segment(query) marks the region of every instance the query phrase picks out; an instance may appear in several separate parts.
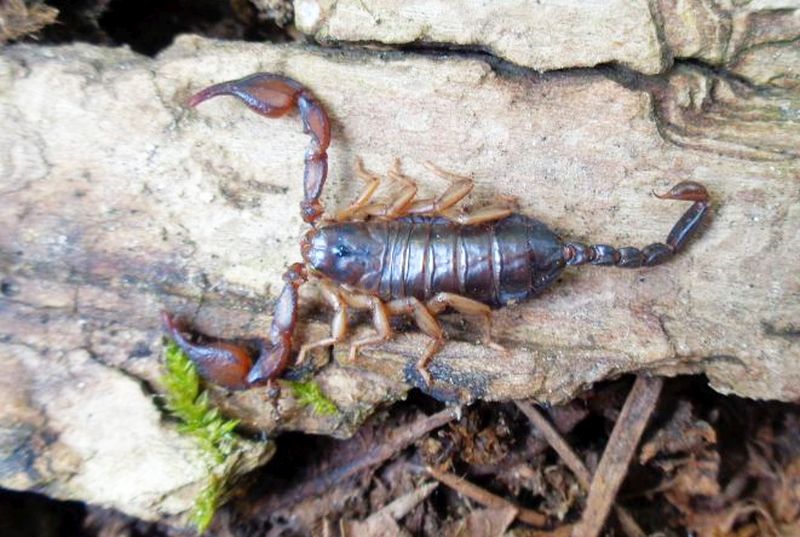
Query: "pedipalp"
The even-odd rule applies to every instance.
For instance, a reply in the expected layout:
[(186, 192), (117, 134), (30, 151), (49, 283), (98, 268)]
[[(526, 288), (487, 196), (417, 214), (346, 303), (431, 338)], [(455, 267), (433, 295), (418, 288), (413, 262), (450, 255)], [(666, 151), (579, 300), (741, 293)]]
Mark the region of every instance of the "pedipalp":
[(297, 107), (306, 133), (312, 138), (305, 155), (304, 188), (304, 198), (301, 204), (301, 213), (304, 220), (314, 226), (325, 210), (319, 200), (328, 174), (328, 163), (327, 150), (331, 139), (329, 118), (319, 101), (303, 86), (290, 78), (273, 74), (260, 73), (210, 86), (188, 98), (187, 105), (193, 107), (209, 99), (222, 95), (234, 96), (243, 102), (253, 111), (268, 118), (275, 118), (285, 115)]
[[(281, 375), (288, 365), (291, 355), (294, 334), (297, 322), (298, 288), (307, 281), (307, 273), (303, 264), (295, 263), (288, 268), (283, 277), (285, 284), (274, 308), (271, 327), (267, 338), (233, 339), (218, 339), (205, 343), (197, 341), (198, 336), (195, 332), (188, 330), (184, 323), (166, 312), (162, 312), (162, 325), (165, 331), (196, 365), (202, 377), (230, 389), (241, 389), (266, 384)], [(199, 336), (203, 339), (211, 339), (204, 336)]]

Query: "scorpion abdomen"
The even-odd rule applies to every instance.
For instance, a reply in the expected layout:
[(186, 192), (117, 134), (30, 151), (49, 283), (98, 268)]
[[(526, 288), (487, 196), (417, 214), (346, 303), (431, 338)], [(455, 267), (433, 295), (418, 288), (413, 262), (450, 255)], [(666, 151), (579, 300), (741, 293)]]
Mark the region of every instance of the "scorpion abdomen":
[(335, 282), (345, 284), (386, 301), (399, 298), (414, 297), (424, 302), (440, 293), (454, 293), (496, 307), (518, 302), (537, 294), (550, 285), (565, 266), (562, 240), (540, 221), (520, 215), (513, 215), (496, 221), (472, 225), (463, 225), (441, 217), (410, 216), (391, 221), (377, 220), (328, 224), (308, 236), (307, 260), (314, 269)]

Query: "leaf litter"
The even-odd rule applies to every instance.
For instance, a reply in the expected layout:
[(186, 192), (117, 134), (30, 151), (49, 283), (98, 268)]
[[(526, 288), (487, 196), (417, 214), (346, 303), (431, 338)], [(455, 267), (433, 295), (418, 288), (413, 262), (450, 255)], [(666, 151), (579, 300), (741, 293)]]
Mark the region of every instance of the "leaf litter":
[[(238, 491), (219, 512), (205, 535), (224, 537), (279, 536), (370, 537), (380, 535), (454, 537), (662, 536), (735, 537), (800, 535), (800, 409), (799, 405), (759, 402), (716, 394), (698, 376), (665, 380), (641, 378), (602, 383), (564, 405), (549, 407), (531, 401), (500, 403), (478, 402), (463, 408), (447, 407), (419, 393), (372, 416), (356, 435), (346, 440), (289, 432), (276, 439), (278, 449), (275, 458), (251, 476), (250, 485)], [(183, 535), (161, 524), (135, 536)], [(116, 519), (87, 516), (87, 524)]]

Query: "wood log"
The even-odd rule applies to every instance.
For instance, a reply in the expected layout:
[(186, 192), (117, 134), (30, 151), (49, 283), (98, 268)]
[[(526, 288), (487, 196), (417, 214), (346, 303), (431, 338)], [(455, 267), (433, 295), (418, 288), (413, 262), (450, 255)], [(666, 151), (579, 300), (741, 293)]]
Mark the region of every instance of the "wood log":
[(719, 68), (760, 85), (797, 88), (799, 78), (796, 66), (800, 60), (800, 47), (795, 43), (800, 35), (800, 11), (795, 0), (767, 0), (756, 2), (710, 2), (706, 0), (632, 0), (535, 2), (516, 0), (502, 2), (427, 0), (295, 0), (295, 19), (299, 30), (324, 44), (376, 44), (481, 52), (506, 61), (540, 71), (617, 64), (643, 74), (665, 73), (677, 61), (688, 60)]
[[(158, 319), (161, 308), (184, 315), (205, 333), (230, 336), (264, 334), (285, 266), (300, 259), (298, 241), (305, 228), (299, 215), (305, 136), (296, 117), (267, 121), (231, 99), (217, 99), (190, 111), (182, 105), (188, 95), (205, 85), (259, 71), (281, 72), (306, 84), (326, 106), (333, 120), (330, 177), (323, 201), (332, 209), (349, 203), (361, 187), (351, 171), (358, 155), (374, 172), (386, 172), (396, 157), (427, 194), (439, 193), (445, 185), (423, 167), (426, 161), (474, 178), (477, 187), (469, 205), (479, 205), (499, 194), (518, 197), (522, 212), (539, 218), (570, 239), (640, 246), (663, 238), (686, 204), (660, 201), (651, 195), (685, 179), (704, 183), (713, 196), (713, 219), (703, 234), (671, 262), (655, 268), (629, 271), (595, 267), (571, 270), (543, 297), (496, 312), (494, 338), (508, 350), (500, 353), (477, 342), (478, 325), (457, 315), (444, 316), (449, 342), (430, 368), (435, 384), (428, 390), (412, 368), (427, 340), (412, 327), (385, 345), (365, 349), (356, 367), (340, 362), (347, 345), (313, 359), (315, 377), (342, 412), (336, 417), (321, 417), (298, 405), (287, 392), (274, 402), (260, 389), (221, 398), (229, 411), (260, 430), (297, 429), (346, 436), (378, 404), (396, 400), (414, 385), (447, 400), (534, 398), (557, 403), (598, 381), (627, 372), (706, 373), (715, 389), (749, 397), (790, 400), (799, 398), (798, 323), (800, 316), (800, 189), (798, 95), (790, 84), (766, 90), (701, 66), (685, 65), (658, 79), (609, 68), (538, 75), (483, 56), (418, 54), (216, 42), (185, 36), (153, 61), (120, 48), (12, 46), (0, 54), (0, 273), (0, 347), (8, 397), (16, 410), (3, 411), (8, 454), (51, 436), (24, 435), (46, 422), (85, 433), (78, 442), (65, 435), (48, 449), (70, 453), (74, 464), (31, 471), (16, 486), (29, 489), (68, 481), (67, 475), (86, 472), (98, 440), (128, 426), (159, 388), (162, 343)], [(330, 316), (312, 284), (303, 288), (299, 343), (327, 334)], [(122, 506), (122, 499), (59, 486), (47, 491)], [(107, 420), (91, 419), (99, 401), (117, 401)], [(122, 385), (121, 399), (109, 398), (103, 371)], [(372, 330), (361, 323), (355, 334)]]

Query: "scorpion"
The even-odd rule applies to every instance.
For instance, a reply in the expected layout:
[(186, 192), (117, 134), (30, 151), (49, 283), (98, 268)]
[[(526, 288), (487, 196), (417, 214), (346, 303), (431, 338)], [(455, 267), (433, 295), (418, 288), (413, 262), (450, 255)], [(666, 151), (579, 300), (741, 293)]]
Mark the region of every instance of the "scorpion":
[(659, 265), (683, 249), (701, 225), (711, 206), (706, 187), (693, 181), (682, 181), (657, 198), (693, 202), (672, 228), (665, 241), (638, 248), (564, 241), (539, 220), (515, 213), (511, 199), (467, 213), (456, 211), (454, 207), (472, 191), (472, 180), (426, 164), (451, 184), (440, 196), (418, 199), (416, 182), (402, 173), (397, 162), (387, 176), (399, 187), (393, 199), (381, 201), (373, 197), (382, 179), (367, 172), (359, 159), (355, 174), (367, 184), (353, 204), (326, 219), (320, 198), (328, 173), (327, 150), (331, 140), (330, 118), (317, 98), (299, 82), (281, 75), (261, 73), (209, 86), (190, 97), (186, 105), (193, 107), (215, 96), (235, 96), (259, 115), (274, 119), (296, 110), (311, 141), (305, 155), (304, 196), (300, 206), (303, 220), (311, 226), (300, 243), (303, 262), (290, 265), (283, 276), (284, 286), (276, 302), (270, 330), (266, 338), (236, 339), (214, 339), (192, 331), (179, 319), (165, 312), (161, 315), (165, 332), (185, 351), (206, 380), (232, 390), (270, 384), (282, 375), (290, 363), (298, 317), (298, 289), (311, 278), (319, 281), (322, 294), (334, 311), (329, 337), (302, 345), (294, 363), (300, 364), (311, 349), (328, 347), (346, 340), (349, 310), (367, 310), (377, 333), (351, 342), (348, 358), (354, 362), (360, 348), (385, 341), (393, 336), (390, 318), (408, 314), (431, 340), (415, 366), (427, 386), (433, 382), (427, 367), (444, 343), (444, 331), (435, 317), (448, 308), (465, 315), (484, 316), (487, 341), (491, 344), (491, 310), (538, 296), (554, 282), (566, 267), (587, 264), (632, 268)]

